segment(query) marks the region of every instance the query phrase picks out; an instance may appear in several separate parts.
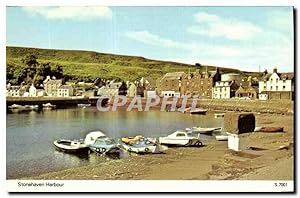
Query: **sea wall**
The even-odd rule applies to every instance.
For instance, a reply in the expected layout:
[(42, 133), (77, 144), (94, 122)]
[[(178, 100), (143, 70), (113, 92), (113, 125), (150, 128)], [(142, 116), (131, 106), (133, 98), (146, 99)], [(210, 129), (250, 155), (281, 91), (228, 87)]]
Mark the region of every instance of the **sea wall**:
[(282, 114), (293, 115), (294, 113), (294, 101), (276, 100), (261, 101), (257, 100), (218, 100), (214, 99), (216, 100), (199, 100), (197, 104), (198, 107), (206, 108), (210, 110), (230, 111), (241, 112), (252, 112), (269, 113)]

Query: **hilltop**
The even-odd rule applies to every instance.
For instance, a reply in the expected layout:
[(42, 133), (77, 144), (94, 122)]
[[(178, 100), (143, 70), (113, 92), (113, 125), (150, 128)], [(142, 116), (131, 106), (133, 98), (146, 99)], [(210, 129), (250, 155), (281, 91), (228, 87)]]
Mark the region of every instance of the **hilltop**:
[[(31, 54), (35, 55), (38, 59), (38, 63), (52, 63), (61, 65), (63, 69), (63, 75), (67, 76), (71, 79), (94, 79), (98, 78), (128, 80), (132, 81), (145, 76), (150, 76), (156, 79), (162, 77), (165, 73), (170, 72), (185, 71), (183, 72), (194, 71), (197, 67), (194, 65), (165, 61), (147, 59), (143, 57), (135, 56), (120, 55), (101, 53), (91, 51), (69, 50), (44, 49), (20, 47), (14, 47), (6, 46), (6, 56), (7, 64), (11, 67), (17, 67), (22, 65), (22, 58)], [(253, 76), (258, 76), (258, 73), (250, 72), (243, 72), (239, 70), (219, 67), (221, 73), (240, 73), (244, 76), (252, 75)], [(201, 64), (200, 71), (211, 70), (215, 70), (216, 66), (202, 65)]]

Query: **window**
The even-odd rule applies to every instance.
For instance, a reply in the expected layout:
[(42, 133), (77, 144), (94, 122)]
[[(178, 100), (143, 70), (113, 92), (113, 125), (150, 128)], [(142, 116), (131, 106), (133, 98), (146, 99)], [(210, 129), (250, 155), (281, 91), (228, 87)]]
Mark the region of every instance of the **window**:
[(285, 85), (283, 85), (283, 90), (285, 90)]
[(271, 82), (272, 84), (273, 80), (271, 77)]
[(277, 78), (276, 78), (276, 82), (277, 84), (279, 79)]
[(183, 133), (178, 133), (177, 132), (176, 137), (182, 137), (186, 135)]
[(266, 85), (265, 84), (264, 89), (266, 89)]
[(270, 89), (272, 90), (273, 89), (271, 85)]
[(276, 90), (278, 91), (278, 86), (276, 86)]

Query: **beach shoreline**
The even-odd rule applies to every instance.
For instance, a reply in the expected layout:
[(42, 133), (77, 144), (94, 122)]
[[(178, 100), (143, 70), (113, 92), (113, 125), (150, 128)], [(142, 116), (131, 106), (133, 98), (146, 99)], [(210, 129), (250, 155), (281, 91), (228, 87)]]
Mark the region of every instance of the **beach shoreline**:
[(37, 180), (227, 180), (225, 179), (236, 180), (240, 179), (247, 180), (255, 179), (262, 180), (292, 180), (294, 171), (293, 143), (294, 143), (293, 137), (294, 129), (293, 116), (289, 115), (282, 115), (272, 116), (272, 114), (258, 114), (256, 117), (256, 126), (283, 126), (285, 133), (267, 133), (255, 132), (243, 134), (244, 139), (252, 143), (253, 148), (261, 148), (261, 150), (249, 150), (241, 152), (232, 152), (227, 149), (227, 141), (208, 140), (204, 141), (204, 147), (172, 147), (164, 154), (160, 154), (140, 155), (132, 154), (129, 159), (109, 160), (103, 164), (89, 165), (57, 171), (30, 177), (20, 178), (26, 180), (30, 179)]

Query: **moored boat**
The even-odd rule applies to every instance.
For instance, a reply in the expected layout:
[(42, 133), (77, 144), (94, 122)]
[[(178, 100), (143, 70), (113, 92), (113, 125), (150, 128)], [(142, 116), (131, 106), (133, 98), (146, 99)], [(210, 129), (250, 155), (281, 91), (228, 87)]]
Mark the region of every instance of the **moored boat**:
[(132, 140), (130, 141), (129, 142), (127, 137), (121, 139), (122, 145), (122, 146), (126, 151), (138, 153), (161, 153), (165, 152), (168, 148), (167, 146), (164, 146), (149, 140), (149, 139), (139, 136), (135, 136), (139, 138), (134, 141), (133, 140), (132, 138), (128, 138)]
[(45, 110), (49, 110), (56, 109), (56, 105), (52, 105), (51, 103), (45, 103), (47, 104), (43, 104), (43, 109)]
[(99, 131), (96, 131), (88, 133), (85, 139), (85, 144), (93, 151), (100, 154), (113, 153), (119, 152), (119, 148), (115, 141), (111, 138), (107, 137), (103, 132)]
[(61, 139), (63, 140), (57, 140), (53, 142), (54, 146), (59, 150), (63, 150), (61, 151), (76, 153), (85, 152), (89, 150), (88, 146), (85, 144), (83, 140), (67, 140)]
[(200, 138), (200, 134), (199, 133), (197, 137), (192, 135), (193, 134), (183, 131), (176, 131), (169, 135), (164, 137), (159, 137), (159, 139), (158, 139), (160, 144), (170, 145), (179, 146), (202, 146), (203, 144)]
[(197, 133), (206, 134), (211, 134), (216, 131), (221, 131), (222, 129), (222, 127), (206, 128), (201, 127), (197, 126), (196, 127), (186, 128), (186, 131), (189, 132)]

